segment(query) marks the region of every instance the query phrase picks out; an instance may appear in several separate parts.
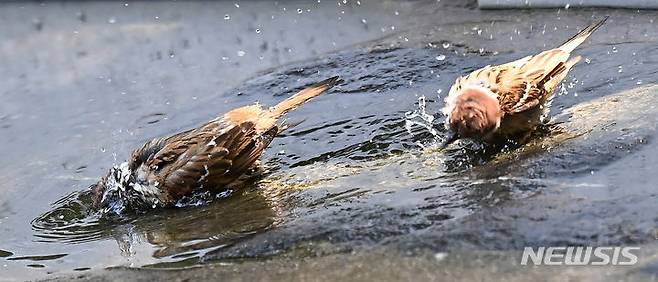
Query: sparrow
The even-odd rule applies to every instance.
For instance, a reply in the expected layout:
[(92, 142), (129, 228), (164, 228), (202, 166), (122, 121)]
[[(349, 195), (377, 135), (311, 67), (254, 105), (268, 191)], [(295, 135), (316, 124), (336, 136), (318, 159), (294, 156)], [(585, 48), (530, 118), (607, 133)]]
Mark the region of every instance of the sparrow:
[(235, 181), (252, 168), (276, 135), (290, 126), (276, 123), (282, 116), (324, 92), (340, 82), (339, 77), (332, 77), (302, 90), (273, 107), (266, 109), (257, 104), (234, 109), (200, 126), (168, 137), (152, 139), (139, 148), (133, 151), (129, 160), (110, 169), (107, 175), (91, 187), (93, 202), (93, 207), (104, 212), (112, 211), (119, 213), (128, 210), (173, 206), (177, 201), (198, 191), (219, 191)]
[(458, 139), (465, 138), (480, 140), (489, 143), (511, 140), (523, 143), (543, 120), (548, 113), (551, 100), (557, 87), (566, 76), (570, 69), (581, 60), (580, 56), (571, 57), (571, 53), (606, 21), (607, 17), (590, 25), (558, 47), (532, 56), (528, 56), (502, 65), (484, 67), (464, 76), (459, 77), (451, 88), (445, 102), (442, 113), (447, 116), (445, 126), (450, 133), (445, 142), (446, 145)]

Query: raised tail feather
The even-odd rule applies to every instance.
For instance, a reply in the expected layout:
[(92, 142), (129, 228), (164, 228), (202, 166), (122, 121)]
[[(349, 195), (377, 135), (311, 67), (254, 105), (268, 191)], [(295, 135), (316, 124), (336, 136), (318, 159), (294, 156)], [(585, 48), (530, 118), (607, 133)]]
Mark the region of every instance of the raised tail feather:
[(292, 96), (281, 102), (275, 106), (270, 108), (270, 112), (274, 118), (279, 118), (290, 111), (295, 109), (309, 100), (321, 94), (327, 90), (331, 88), (340, 82), (339, 76), (336, 76), (317, 83), (304, 89)]
[(599, 21), (589, 25), (557, 48), (565, 52), (570, 53), (574, 50), (580, 45), (593, 33), (600, 27), (605, 23), (608, 18), (607, 16)]

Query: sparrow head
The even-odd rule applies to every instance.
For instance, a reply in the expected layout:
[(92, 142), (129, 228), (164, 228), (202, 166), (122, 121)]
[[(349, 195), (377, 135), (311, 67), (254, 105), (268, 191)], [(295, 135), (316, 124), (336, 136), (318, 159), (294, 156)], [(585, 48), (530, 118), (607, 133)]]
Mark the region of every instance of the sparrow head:
[(118, 213), (123, 210), (123, 203), (129, 195), (129, 187), (134, 187), (134, 176), (128, 166), (128, 162), (125, 162), (117, 166), (112, 167), (106, 176), (102, 178), (99, 182), (91, 186), (91, 189), (93, 197), (93, 207), (104, 212), (111, 210), (115, 211)]
[(476, 86), (463, 88), (456, 96), (454, 103), (454, 107), (449, 115), (449, 126), (455, 135), (455, 138), (473, 138), (478, 139), (483, 138), (496, 131), (500, 124), (502, 113), (496, 95), (487, 88)]

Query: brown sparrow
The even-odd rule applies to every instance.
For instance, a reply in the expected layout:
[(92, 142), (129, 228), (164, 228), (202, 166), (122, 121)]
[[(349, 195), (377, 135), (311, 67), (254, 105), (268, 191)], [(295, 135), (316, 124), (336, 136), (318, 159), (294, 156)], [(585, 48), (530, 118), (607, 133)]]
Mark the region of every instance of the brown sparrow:
[(445, 124), (452, 135), (446, 140), (446, 144), (461, 138), (468, 138), (477, 139), (492, 143), (502, 140), (515, 140), (523, 142), (542, 121), (542, 117), (548, 113), (548, 107), (557, 87), (566, 76), (571, 67), (580, 61), (580, 56), (570, 58), (571, 52), (581, 44), (606, 21), (607, 17), (590, 25), (557, 48), (545, 51), (533, 56), (528, 56), (512, 62), (496, 66), (487, 66), (457, 79), (445, 101), (445, 106), (442, 111), (447, 117)]
[(244, 106), (230, 111), (198, 127), (164, 138), (159, 138), (151, 140), (133, 152), (130, 160), (112, 168), (107, 175), (92, 187), (95, 209), (119, 213), (127, 209), (154, 208), (174, 205), (178, 200), (197, 191), (220, 190), (235, 181), (252, 167), (275, 136), (288, 126), (277, 124), (278, 118), (324, 92), (339, 82), (338, 77), (333, 77), (308, 87), (277, 105), (265, 110), (259, 105)]

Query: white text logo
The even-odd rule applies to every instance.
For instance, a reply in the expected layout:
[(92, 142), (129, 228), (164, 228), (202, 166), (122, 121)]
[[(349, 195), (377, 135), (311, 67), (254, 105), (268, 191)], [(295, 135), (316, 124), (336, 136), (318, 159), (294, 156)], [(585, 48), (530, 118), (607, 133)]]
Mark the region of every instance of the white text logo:
[(521, 259), (521, 265), (528, 265), (528, 261), (535, 265), (635, 265), (638, 261), (637, 253), (632, 253), (640, 250), (640, 247), (586, 247), (578, 246), (576, 247), (541, 247), (535, 248), (529, 247), (525, 247)]

